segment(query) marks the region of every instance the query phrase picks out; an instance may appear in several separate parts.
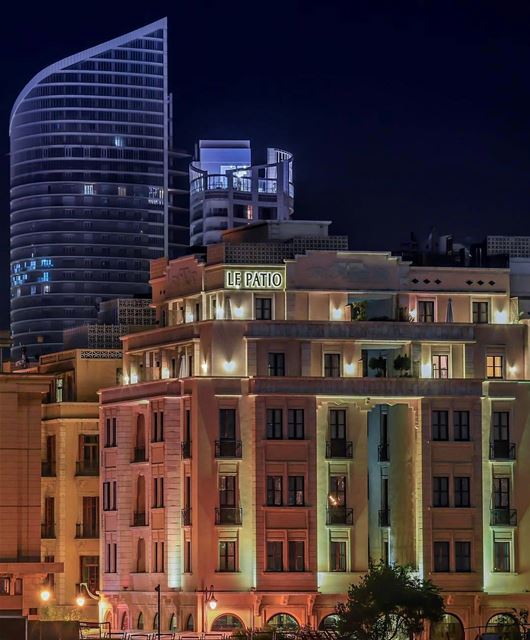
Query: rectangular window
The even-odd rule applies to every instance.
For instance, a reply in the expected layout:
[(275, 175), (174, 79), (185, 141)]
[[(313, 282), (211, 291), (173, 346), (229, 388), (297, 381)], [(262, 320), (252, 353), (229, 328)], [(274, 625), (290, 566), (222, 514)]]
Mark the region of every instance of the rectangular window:
[(510, 565), (511, 567), (510, 558), (510, 541), (494, 541), (494, 560), (493, 567), (494, 571), (499, 572), (510, 572)]
[(340, 354), (336, 353), (324, 353), (324, 376), (333, 378), (340, 377), (341, 373), (341, 358)]
[(155, 541), (153, 544), (153, 572), (158, 573), (163, 573), (165, 570), (165, 545), (164, 541)]
[(99, 556), (84, 556), (80, 556), (80, 578), (79, 582), (84, 582), (87, 584), (90, 591), (94, 592), (99, 589)]
[(288, 439), (304, 439), (304, 409), (288, 409)]
[(434, 566), (434, 572), (449, 572), (450, 568), (449, 559), (449, 542), (445, 541), (436, 541), (433, 546)]
[(449, 505), (448, 493), (449, 479), (448, 477), (433, 477), (433, 507), (448, 507)]
[(232, 441), (236, 439), (236, 413), (235, 409), (219, 409), (219, 434), (220, 440), (227, 440)]
[(346, 541), (331, 541), (330, 546), (330, 571), (341, 572), (346, 572)]
[(83, 496), (83, 537), (99, 537), (99, 496)]
[(283, 413), (282, 409), (276, 408), (268, 408), (266, 414), (266, 435), (267, 439), (283, 439)]
[(455, 572), (471, 572), (471, 543), (468, 541), (455, 541)]
[(346, 476), (342, 475), (331, 475), (329, 481), (329, 489), (328, 502), (330, 507), (346, 507)]
[(454, 507), (470, 507), (470, 477), (454, 477)]
[(283, 502), (282, 476), (267, 476), (267, 506), (282, 506)]
[(285, 354), (277, 352), (273, 353), (272, 352), (268, 354), (268, 376), (285, 376)]
[(105, 550), (105, 573), (117, 573), (117, 543), (106, 543)]
[(115, 447), (117, 442), (116, 437), (117, 426), (115, 417), (111, 418), (106, 418), (105, 431), (105, 447)]
[(449, 361), (449, 356), (446, 354), (433, 354), (431, 358), (432, 364), (432, 377), (435, 379), (448, 379)]
[(255, 297), (255, 320), (272, 320), (272, 298), (268, 297)]
[(236, 541), (219, 541), (219, 572), (236, 572)]
[(507, 477), (493, 477), (493, 505), (494, 509), (501, 510), (510, 508), (510, 479)]
[(473, 323), (489, 323), (489, 305), (487, 301), (474, 301), (472, 304), (472, 310), (473, 320), (472, 318)]
[(304, 497), (304, 476), (288, 476), (288, 506), (304, 506), (305, 502)]
[(154, 411), (152, 415), (152, 442), (164, 442), (164, 411)]
[(489, 379), (502, 379), (504, 376), (504, 357), (501, 355), (486, 355), (486, 377)]
[(469, 411), (454, 411), (453, 414), (454, 440), (457, 441), (470, 441), (470, 430)]
[(432, 437), (434, 441), (448, 441), (448, 411), (444, 410), (433, 410), (431, 414), (432, 428)]
[(302, 541), (288, 541), (288, 564), (290, 572), (301, 572), (305, 571), (305, 543)]
[(221, 475), (219, 478), (219, 503), (220, 507), (236, 507), (236, 476), (232, 475)]
[(267, 571), (275, 572), (279, 572), (283, 571), (283, 543), (280, 541), (267, 541), (266, 548), (267, 551), (266, 568)]
[(116, 481), (104, 481), (103, 484), (103, 511), (111, 511), (116, 510), (117, 506), (116, 501), (116, 496), (117, 490), (116, 485)]
[(153, 477), (153, 508), (160, 508), (164, 507), (164, 477)]
[(509, 412), (503, 411), (493, 411), (493, 442), (509, 442)]
[(346, 440), (346, 410), (342, 409), (331, 409), (329, 413), (330, 440)]
[(191, 540), (185, 540), (184, 549), (184, 573), (192, 573), (192, 551)]
[(418, 301), (418, 321), (424, 323), (434, 323), (434, 301)]

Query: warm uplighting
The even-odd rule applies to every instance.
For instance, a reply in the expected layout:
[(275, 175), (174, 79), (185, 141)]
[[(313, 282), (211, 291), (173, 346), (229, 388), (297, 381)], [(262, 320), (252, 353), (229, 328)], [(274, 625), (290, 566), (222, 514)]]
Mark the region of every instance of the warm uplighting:
[(81, 595), (82, 594), (78, 595), (76, 599), (76, 603), (78, 607), (83, 607), (85, 603), (85, 598)]
[(43, 602), (47, 602), (49, 601), (51, 596), (51, 592), (47, 589), (43, 589), (40, 593), (40, 598)]
[(494, 313), (494, 323), (499, 324), (507, 324), (508, 322), (508, 315), (507, 311), (503, 310), (495, 310)]
[(343, 313), (342, 309), (338, 308), (333, 308), (332, 311), (332, 319), (335, 320), (341, 320), (343, 317)]
[(238, 318), (242, 318), (244, 315), (244, 311), (242, 307), (235, 307), (234, 310), (234, 316)]
[(349, 375), (353, 375), (355, 372), (355, 363), (351, 362), (349, 363), (345, 363), (344, 368), (346, 374)]
[(225, 361), (223, 365), (224, 372), (231, 373), (235, 370), (235, 362), (233, 361)]
[(136, 373), (132, 373), (131, 376), (131, 383), (134, 384), (138, 383), (138, 374)]
[(161, 377), (163, 379), (169, 379), (170, 375), (170, 372), (168, 367), (164, 367), (162, 368)]
[(201, 369), (204, 374), (206, 374), (208, 371), (208, 363), (205, 361), (203, 361), (201, 365)]
[(421, 377), (424, 378), (431, 378), (432, 376), (432, 367), (430, 362), (425, 362), (421, 364)]
[(220, 306), (219, 305), (216, 309), (216, 318), (217, 320), (221, 320), (224, 319), (224, 308)]
[(516, 365), (512, 365), (508, 366), (508, 371), (510, 375), (514, 375), (516, 374), (518, 370)]
[(194, 317), (193, 313), (189, 312), (186, 315), (186, 322), (191, 323), (194, 321)]

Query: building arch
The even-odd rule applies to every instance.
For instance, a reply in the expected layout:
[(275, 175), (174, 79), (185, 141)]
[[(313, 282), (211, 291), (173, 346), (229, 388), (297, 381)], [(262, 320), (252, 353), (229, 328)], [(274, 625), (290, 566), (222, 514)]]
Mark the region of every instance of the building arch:
[(451, 613), (445, 613), (441, 620), (438, 622), (432, 623), (430, 627), (430, 640), (464, 640), (465, 636), (464, 627), (459, 617)]
[(128, 613), (127, 611), (123, 611), (121, 618), (120, 625), (120, 630), (127, 630), (129, 627), (129, 620)]
[(169, 631), (175, 632), (177, 629), (177, 625), (176, 614), (172, 613), (169, 619), (168, 628)]
[(146, 444), (146, 431), (145, 418), (144, 414), (137, 414), (136, 427), (136, 440), (135, 445), (138, 453), (143, 451), (145, 458)]
[(339, 618), (338, 614), (333, 613), (327, 615), (322, 618), (317, 629), (322, 630), (333, 630), (338, 628)]
[(137, 629), (139, 630), (143, 630), (144, 628), (144, 616), (142, 611), (140, 611), (137, 620)]
[(284, 612), (280, 612), (273, 615), (269, 618), (266, 625), (274, 629), (285, 630), (297, 630), (300, 628), (300, 624), (296, 618), (291, 614)]
[(245, 629), (245, 625), (239, 617), (234, 614), (230, 613), (224, 613), (226, 614), (219, 615), (213, 622), (211, 626), (211, 631), (224, 631), (241, 630)]
[(187, 618), (185, 628), (186, 631), (194, 631), (195, 629), (193, 614), (190, 613)]
[(491, 616), (486, 624), (486, 632), (499, 634), (500, 638), (503, 640), (521, 640), (521, 631), (520, 626), (513, 614), (506, 612), (500, 612)]
[(145, 538), (140, 537), (137, 542), (137, 573), (146, 573), (146, 557)]

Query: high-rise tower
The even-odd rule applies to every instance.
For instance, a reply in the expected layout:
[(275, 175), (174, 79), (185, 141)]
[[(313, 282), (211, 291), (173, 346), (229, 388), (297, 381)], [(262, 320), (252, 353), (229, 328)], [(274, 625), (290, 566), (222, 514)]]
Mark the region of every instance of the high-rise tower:
[(187, 209), (175, 206), (173, 161), (179, 155), (171, 149), (171, 100), (168, 91), (167, 62), (167, 20), (163, 19), (60, 61), (39, 72), (24, 88), (14, 104), (10, 121), (11, 155), (11, 307), (12, 357), (15, 362), (60, 349), (64, 328), (95, 321), (98, 303), (109, 298), (148, 294), (149, 260), (164, 255), (177, 256), (188, 243)]

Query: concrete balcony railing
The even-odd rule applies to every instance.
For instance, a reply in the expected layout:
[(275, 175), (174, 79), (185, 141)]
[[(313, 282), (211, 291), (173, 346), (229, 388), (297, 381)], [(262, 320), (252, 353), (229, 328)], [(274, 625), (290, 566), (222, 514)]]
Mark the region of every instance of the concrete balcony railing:
[(341, 439), (332, 439), (326, 442), (326, 459), (353, 459), (353, 442)]
[(379, 511), (379, 526), (382, 527), (390, 527), (390, 509), (387, 507), (380, 510)]
[(223, 506), (215, 509), (215, 525), (242, 525), (242, 508), (238, 507), (231, 507)]
[(55, 461), (41, 461), (41, 477), (56, 477), (56, 465)]
[(501, 460), (504, 461), (511, 460), (515, 460), (516, 456), (516, 447), (515, 443), (504, 440), (496, 440), (490, 443), (490, 448), (489, 459), (493, 461)]
[(53, 523), (42, 523), (41, 526), (41, 538), (46, 539), (53, 539), (56, 537), (55, 530), (55, 524)]
[(335, 525), (339, 524), (346, 525), (353, 525), (353, 509), (345, 506), (336, 506), (332, 507), (328, 507), (326, 515), (326, 525)]
[(76, 462), (76, 476), (99, 476), (99, 462), (96, 460), (84, 460)]
[(495, 508), (490, 510), (490, 526), (500, 526), (515, 527), (517, 524), (517, 510), (509, 508)]
[(76, 539), (88, 539), (99, 538), (99, 527), (97, 524), (77, 523), (76, 526)]

